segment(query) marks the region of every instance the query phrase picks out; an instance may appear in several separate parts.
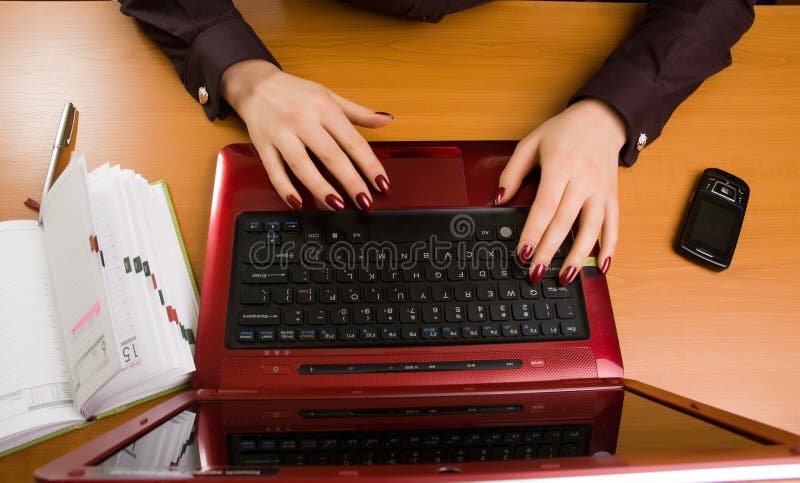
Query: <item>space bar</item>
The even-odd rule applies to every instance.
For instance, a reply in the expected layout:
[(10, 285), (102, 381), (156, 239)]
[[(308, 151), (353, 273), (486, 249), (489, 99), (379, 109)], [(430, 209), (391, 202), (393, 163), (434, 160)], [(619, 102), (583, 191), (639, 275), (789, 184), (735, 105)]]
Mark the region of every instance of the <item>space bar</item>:
[(307, 375), (326, 374), (358, 374), (381, 373), (428, 372), (458, 371), (493, 370), (518, 369), (522, 367), (522, 361), (518, 359), (498, 360), (455, 361), (435, 362), (409, 363), (369, 364), (340, 364), (318, 365), (301, 365), (298, 369), (299, 374)]

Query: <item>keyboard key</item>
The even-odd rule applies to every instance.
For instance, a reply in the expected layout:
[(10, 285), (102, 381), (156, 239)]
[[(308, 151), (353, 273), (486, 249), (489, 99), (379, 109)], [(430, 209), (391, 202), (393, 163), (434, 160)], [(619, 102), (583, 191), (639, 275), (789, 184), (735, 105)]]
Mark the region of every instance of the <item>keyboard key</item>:
[(559, 335), (559, 326), (557, 321), (546, 321), (541, 323), (541, 330), (544, 335), (548, 336)]
[(500, 331), (497, 325), (493, 324), (485, 324), (481, 326), (481, 333), (483, 337), (488, 338), (496, 338), (500, 336)]
[(501, 330), (503, 337), (509, 338), (514, 337), (518, 337), (520, 334), (520, 329), (519, 324), (510, 323), (501, 325)]
[(296, 329), (286, 328), (279, 328), (278, 331), (278, 340), (285, 342), (290, 342), (296, 340)]
[(423, 305), (422, 312), (422, 318), (423, 322), (428, 323), (437, 323), (442, 322), (443, 318), (443, 311), (441, 306), (427, 304), (429, 305)]
[(474, 286), (470, 285), (458, 285), (454, 290), (454, 296), (455, 300), (460, 301), (473, 301), (475, 298), (475, 291)]
[(397, 340), (399, 337), (399, 330), (395, 327), (381, 327), (380, 338), (383, 340)]
[(467, 318), (469, 322), (484, 322), (488, 320), (488, 308), (484, 305), (470, 304), (468, 308)]
[(253, 342), (255, 339), (255, 332), (252, 330), (240, 330), (238, 334), (238, 341), (247, 343), (248, 342)]
[[(298, 339), (302, 342), (308, 342), (316, 340), (316, 329), (300, 329)], [(325, 330), (324, 328), (320, 330)]]
[(553, 318), (553, 308), (550, 302), (533, 302), (535, 317), (539, 320), (548, 320)]
[(496, 285), (491, 283), (482, 283), (477, 285), (477, 289), (476, 291), (478, 300), (485, 301), (490, 301), (494, 300), (497, 296), (497, 292)]
[(556, 305), (556, 313), (558, 318), (563, 319), (572, 319), (576, 317), (576, 309), (574, 305), (571, 301), (557, 301), (555, 305)]
[(278, 325), (282, 323), (281, 310), (277, 308), (263, 308), (261, 309), (249, 309), (240, 311), (239, 322), (242, 325)]
[(504, 321), (509, 320), (510, 316), (510, 304), (506, 303), (501, 303), (497, 302), (490, 305), (490, 314), (491, 320), (496, 321)]
[(319, 340), (324, 341), (332, 341), (336, 340), (336, 332), (331, 328), (318, 328), (318, 334)]
[(438, 339), (440, 335), (440, 331), (438, 326), (422, 326), (421, 331), (422, 339)]
[(242, 274), (241, 280), (243, 283), (254, 284), (284, 284), (288, 282), (289, 278), (288, 269), (280, 267), (268, 267), (263, 270), (253, 267), (244, 267)]
[(480, 337), (480, 328), (477, 326), (466, 325), (462, 326), (461, 333), (462, 337), (466, 339), (472, 339)]
[(533, 322), (524, 322), (520, 324), (520, 330), (523, 336), (537, 336), (541, 335), (540, 329), (539, 327), (539, 323)]
[(409, 287), (409, 297), (410, 301), (415, 302), (429, 302), (431, 298), (430, 294), (430, 290), (428, 287), (419, 285), (420, 284), (414, 284)]
[(261, 230), (261, 222), (258, 220), (250, 220), (247, 222), (246, 231), (249, 232), (260, 232)]
[(513, 319), (520, 321), (529, 320), (533, 319), (532, 318), (531, 307), (531, 303), (521, 302), (517, 302), (512, 304)]
[(269, 302), (269, 289), (256, 286), (245, 286), (241, 288), (240, 299), (240, 303), (249, 305), (254, 304), (264, 304)]
[(257, 332), (258, 342), (273, 342), (275, 339), (275, 330), (270, 328), (271, 329), (259, 329)]
[(459, 332), (458, 328), (449, 326), (443, 326), (441, 332), (443, 339), (459, 339)]
[(401, 338), (405, 340), (414, 340), (419, 339), (420, 335), (418, 327), (414, 326), (404, 326), (400, 328), (401, 332)]
[(499, 298), (503, 300), (517, 300), (520, 296), (519, 285), (515, 283), (500, 283), (498, 287)]

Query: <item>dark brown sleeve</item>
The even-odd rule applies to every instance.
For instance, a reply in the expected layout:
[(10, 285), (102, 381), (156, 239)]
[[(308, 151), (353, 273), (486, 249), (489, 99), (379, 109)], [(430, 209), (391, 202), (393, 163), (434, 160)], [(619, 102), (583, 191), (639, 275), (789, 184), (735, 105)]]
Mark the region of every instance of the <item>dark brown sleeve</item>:
[(225, 117), (232, 110), (222, 97), (219, 88), (221, 77), (226, 68), (245, 59), (263, 59), (280, 66), (258, 37), (243, 19), (230, 0), (121, 0), (123, 13), (135, 18), (143, 32), (156, 42), (172, 62), (187, 91), (197, 100), (201, 88), (208, 92), (208, 101), (202, 106), (208, 118)]
[(620, 113), (627, 125), (627, 141), (620, 153), (620, 163), (629, 167), (635, 162), (641, 148), (655, 140), (677, 106), (699, 87), (705, 79), (731, 64), (730, 50), (754, 21), (754, 0), (651, 0), (648, 4), (645, 18), (626, 41), (613, 51), (602, 67), (571, 99), (570, 104), (587, 97), (600, 99), (608, 103)]

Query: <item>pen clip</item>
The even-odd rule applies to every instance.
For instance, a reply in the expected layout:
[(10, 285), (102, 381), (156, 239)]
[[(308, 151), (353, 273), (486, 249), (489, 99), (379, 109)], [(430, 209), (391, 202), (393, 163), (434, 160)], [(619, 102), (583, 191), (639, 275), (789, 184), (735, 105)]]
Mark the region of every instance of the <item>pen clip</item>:
[(70, 102), (71, 109), (67, 119), (68, 125), (66, 129), (66, 138), (64, 141), (64, 146), (68, 146), (71, 144), (73, 136), (75, 123), (75, 119), (77, 111)]

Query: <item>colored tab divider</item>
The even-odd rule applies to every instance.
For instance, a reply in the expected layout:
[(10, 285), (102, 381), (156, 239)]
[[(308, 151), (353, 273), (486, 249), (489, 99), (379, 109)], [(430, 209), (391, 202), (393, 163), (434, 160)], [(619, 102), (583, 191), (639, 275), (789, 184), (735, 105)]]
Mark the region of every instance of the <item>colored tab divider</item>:
[(79, 330), (93, 317), (99, 316), (101, 307), (100, 305), (100, 301), (96, 301), (95, 303), (89, 310), (75, 325), (71, 330), (71, 335), (75, 335), (75, 333)]

